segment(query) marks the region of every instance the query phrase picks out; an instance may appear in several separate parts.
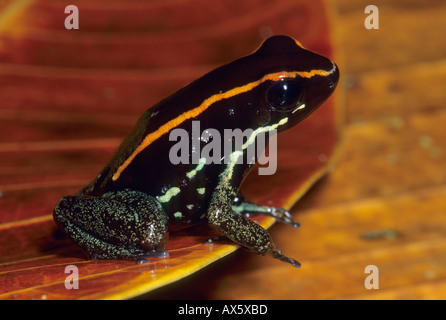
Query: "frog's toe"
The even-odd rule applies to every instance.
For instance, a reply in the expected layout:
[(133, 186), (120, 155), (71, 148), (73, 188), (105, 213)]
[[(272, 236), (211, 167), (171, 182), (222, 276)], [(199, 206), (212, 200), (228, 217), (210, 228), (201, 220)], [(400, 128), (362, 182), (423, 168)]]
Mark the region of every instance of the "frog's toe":
[(289, 211), (281, 208), (275, 207), (262, 206), (246, 200), (239, 194), (232, 207), (234, 211), (247, 217), (256, 216), (268, 216), (273, 218), (278, 221), (288, 224), (295, 228), (297, 228), (301, 225), (293, 220), (292, 221), (292, 216)]
[(286, 210), (281, 208), (271, 207), (264, 207), (263, 206), (264, 210), (253, 211), (249, 212), (245, 212), (242, 214), (246, 217), (255, 216), (261, 215), (259, 216), (268, 216), (273, 218), (277, 221), (290, 225), (295, 228), (296, 228), (300, 227), (300, 223), (297, 222), (290, 218), (292, 217), (290, 212)]
[(271, 252), (272, 257), (281, 261), (289, 263), (293, 266), (297, 268), (299, 268), (301, 267), (301, 263), (294, 259), (286, 256), (282, 254), (282, 252), (278, 249), (277, 248), (272, 251)]
[(288, 224), (295, 228), (296, 228), (300, 227), (300, 223), (296, 222), (290, 218), (292, 217), (290, 212), (282, 208), (270, 207), (269, 209), (268, 207), (269, 216), (273, 217), (274, 218), (278, 221)]
[(154, 250), (152, 251), (147, 253), (147, 252), (145, 253), (143, 258), (138, 259), (137, 262), (139, 264), (144, 264), (150, 262), (149, 258), (167, 258), (169, 257), (169, 253), (167, 251), (163, 250)]
[(151, 252), (147, 253), (146, 254), (145, 258), (153, 258), (151, 257), (160, 258), (165, 258), (169, 257), (169, 252), (165, 250), (152, 250)]
[(281, 215), (290, 218), (292, 217), (291, 213), (289, 211), (282, 208), (273, 207), (269, 207), (268, 210), (268, 211), (278, 215)]

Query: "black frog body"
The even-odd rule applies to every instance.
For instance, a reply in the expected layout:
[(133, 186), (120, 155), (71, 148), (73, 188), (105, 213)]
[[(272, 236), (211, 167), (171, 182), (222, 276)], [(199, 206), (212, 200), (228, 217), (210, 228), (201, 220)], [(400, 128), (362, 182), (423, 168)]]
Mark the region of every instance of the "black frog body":
[[(266, 254), (299, 267), (299, 262), (285, 256), (275, 247), (268, 232), (245, 216), (260, 214), (272, 216), (281, 221), (297, 226), (285, 210), (258, 206), (245, 200), (239, 193), (240, 186), (252, 167), (252, 162), (235, 160), (246, 154), (247, 147), (255, 142), (259, 132), (282, 131), (299, 123), (322, 104), (333, 92), (338, 82), (339, 72), (336, 64), (324, 57), (303, 48), (301, 44), (288, 36), (274, 36), (264, 41), (255, 52), (214, 70), (147, 110), (138, 121), (133, 130), (116, 151), (112, 158), (95, 180), (75, 195), (63, 197), (54, 208), (54, 218), (59, 227), (93, 259), (117, 259), (140, 260), (163, 251), (170, 231), (178, 227), (204, 221), (223, 235), (235, 242), (259, 254)], [(200, 124), (201, 129), (211, 128), (221, 133), (226, 129), (250, 130), (251, 134), (240, 150), (235, 150), (219, 163), (211, 163), (204, 156), (185, 163), (172, 163), (171, 151), (178, 142), (170, 136), (172, 131), (180, 129), (191, 135), (194, 122)], [(208, 143), (202, 139), (197, 143), (200, 148)], [(194, 158), (194, 149), (189, 158)]]

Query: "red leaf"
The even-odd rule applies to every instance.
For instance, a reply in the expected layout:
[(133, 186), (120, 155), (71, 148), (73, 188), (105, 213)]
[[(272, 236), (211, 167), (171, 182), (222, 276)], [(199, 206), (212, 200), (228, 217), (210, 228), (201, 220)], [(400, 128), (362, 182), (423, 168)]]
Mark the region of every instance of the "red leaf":
[[(77, 246), (59, 236), (52, 218), (52, 209), (60, 197), (75, 192), (91, 180), (100, 170), (138, 117), (146, 108), (214, 67), (252, 52), (263, 38), (272, 34), (287, 34), (297, 39), (308, 48), (327, 56), (332, 56), (329, 28), (323, 2), (302, 0), (258, 1), (222, 0), (218, 1), (196, 0), (173, 2), (85, 1), (76, 1), (81, 17), (80, 30), (66, 30), (63, 26), (64, 6), (59, 0), (13, 2), (0, 12), (0, 133), (3, 138), (0, 144), (0, 245), (0, 299), (92, 299), (133, 297), (185, 277), (235, 250), (238, 246), (221, 242), (205, 244), (210, 235), (202, 228), (171, 235), (167, 248), (170, 254), (169, 258), (153, 258), (148, 264), (140, 265), (127, 261), (88, 261)], [(327, 169), (332, 160), (338, 138), (338, 117), (333, 97), (299, 126), (279, 135), (278, 172), (272, 176), (250, 175), (242, 188), (247, 198), (265, 204), (289, 208)], [(79, 290), (66, 290), (66, 265), (76, 265), (79, 271)], [(265, 228), (274, 222), (270, 219), (258, 219)]]

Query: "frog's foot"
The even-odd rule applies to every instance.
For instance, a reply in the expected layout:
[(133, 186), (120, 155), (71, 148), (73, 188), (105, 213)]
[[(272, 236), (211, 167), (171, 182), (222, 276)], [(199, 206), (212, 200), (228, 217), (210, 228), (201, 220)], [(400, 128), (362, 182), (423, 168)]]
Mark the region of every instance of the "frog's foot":
[(168, 251), (162, 250), (153, 250), (153, 251), (146, 253), (145, 252), (144, 258), (142, 258), (138, 260), (137, 261), (138, 264), (144, 264), (150, 262), (149, 259), (150, 258), (168, 258), (169, 256), (169, 255)]
[(205, 241), (204, 244), (211, 244), (216, 242), (220, 242), (228, 239), (226, 238), (228, 237), (222, 236), (216, 236), (211, 238), (210, 238)]
[(288, 224), (295, 228), (301, 227), (299, 223), (291, 219), (291, 215), (290, 212), (284, 209), (280, 208), (272, 207), (267, 207), (259, 206), (258, 207), (264, 209), (261, 211), (255, 211), (243, 212), (242, 214), (246, 216), (247, 217), (259, 215), (268, 216), (272, 217), (277, 221)]
[(291, 219), (291, 215), (289, 211), (281, 208), (262, 206), (251, 202), (246, 200), (240, 195), (238, 195), (232, 207), (234, 211), (247, 217), (254, 216), (268, 216), (272, 217), (276, 220), (290, 225), (295, 228), (299, 228), (300, 224)]

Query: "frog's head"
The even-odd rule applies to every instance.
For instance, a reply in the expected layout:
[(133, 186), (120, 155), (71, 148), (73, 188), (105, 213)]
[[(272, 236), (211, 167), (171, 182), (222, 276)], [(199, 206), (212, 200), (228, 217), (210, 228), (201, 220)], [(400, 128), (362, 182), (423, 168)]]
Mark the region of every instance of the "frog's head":
[(339, 78), (339, 71), (335, 63), (327, 58), (305, 49), (300, 43), (287, 36), (274, 36), (264, 41), (257, 51), (252, 54), (250, 58), (257, 61), (261, 74), (258, 75), (261, 83), (259, 86), (261, 98), (261, 112), (264, 123), (261, 125), (281, 124), (276, 130), (281, 131), (297, 124), (318, 108), (332, 93), (335, 89)]

